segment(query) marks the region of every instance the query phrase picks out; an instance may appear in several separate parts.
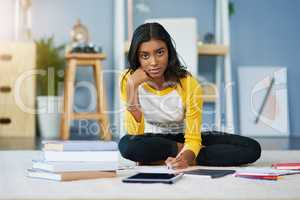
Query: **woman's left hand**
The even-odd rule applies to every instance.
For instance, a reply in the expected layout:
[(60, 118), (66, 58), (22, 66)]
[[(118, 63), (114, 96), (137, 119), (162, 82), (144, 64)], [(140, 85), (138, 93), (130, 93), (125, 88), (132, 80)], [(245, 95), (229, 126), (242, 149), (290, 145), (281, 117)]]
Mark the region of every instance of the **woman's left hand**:
[(195, 158), (195, 156), (193, 152), (189, 150), (185, 150), (187, 151), (180, 152), (175, 158), (173, 157), (168, 157), (165, 162), (167, 166), (173, 169), (182, 169), (186, 168), (191, 165), (192, 165)]

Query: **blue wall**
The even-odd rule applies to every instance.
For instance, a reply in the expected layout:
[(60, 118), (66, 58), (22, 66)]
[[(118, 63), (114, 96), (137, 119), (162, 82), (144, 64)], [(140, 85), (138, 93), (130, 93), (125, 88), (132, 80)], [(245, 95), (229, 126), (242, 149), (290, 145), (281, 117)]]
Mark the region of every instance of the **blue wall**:
[[(300, 123), (296, 122), (300, 119), (300, 105), (298, 101), (300, 97), (297, 81), (300, 76), (300, 63), (299, 59), (300, 45), (300, 29), (299, 22), (300, 14), (299, 10), (300, 6), (300, 1), (296, 0), (291, 0), (287, 1), (281, 0), (262, 0), (264, 1), (255, 0), (249, 1), (235, 0), (236, 13), (231, 19), (232, 65), (235, 85), (234, 90), (234, 95), (235, 105), (238, 105), (237, 92), (237, 67), (243, 65), (264, 65), (283, 66), (288, 68), (288, 92), (290, 116), (290, 131), (293, 136), (300, 136)], [(238, 116), (237, 107), (235, 107), (236, 121)]]

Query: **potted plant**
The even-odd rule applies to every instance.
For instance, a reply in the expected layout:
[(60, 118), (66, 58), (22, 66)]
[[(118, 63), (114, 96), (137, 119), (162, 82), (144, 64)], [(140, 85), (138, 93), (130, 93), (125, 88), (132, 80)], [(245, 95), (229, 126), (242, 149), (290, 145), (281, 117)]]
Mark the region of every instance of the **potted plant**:
[(38, 122), (39, 129), (40, 135), (43, 139), (53, 139), (58, 138), (60, 130), (60, 118), (62, 103), (62, 97), (58, 95), (63, 85), (63, 81), (65, 61), (63, 54), (64, 52), (64, 45), (55, 46), (54, 41), (54, 36), (49, 38), (43, 38), (39, 40), (35, 41), (36, 45), (37, 53), (37, 67), (38, 71), (37, 82), (37, 94)]

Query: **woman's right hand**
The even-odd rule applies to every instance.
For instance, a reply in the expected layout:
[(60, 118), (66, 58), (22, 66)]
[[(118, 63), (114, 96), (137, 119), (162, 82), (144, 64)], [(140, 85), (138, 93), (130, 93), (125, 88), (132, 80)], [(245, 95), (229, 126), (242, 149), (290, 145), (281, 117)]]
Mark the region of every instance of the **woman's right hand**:
[(151, 78), (147, 72), (140, 68), (137, 68), (139, 69), (135, 70), (133, 74), (129, 77), (128, 82), (129, 83), (136, 87), (137, 87), (144, 82), (151, 79)]

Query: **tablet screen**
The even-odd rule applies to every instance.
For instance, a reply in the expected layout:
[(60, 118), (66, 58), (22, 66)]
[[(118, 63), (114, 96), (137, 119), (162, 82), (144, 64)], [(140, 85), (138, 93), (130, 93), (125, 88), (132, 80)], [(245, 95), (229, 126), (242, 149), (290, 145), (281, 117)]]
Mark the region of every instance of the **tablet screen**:
[(178, 180), (182, 177), (183, 173), (177, 174), (159, 173), (139, 173), (137, 174), (132, 176), (124, 179), (121, 181), (128, 183), (166, 183), (171, 184)]
[(137, 174), (132, 176), (127, 179), (151, 179), (155, 180), (156, 179), (160, 179), (167, 180), (175, 177), (177, 175), (172, 174), (162, 173), (139, 173)]

